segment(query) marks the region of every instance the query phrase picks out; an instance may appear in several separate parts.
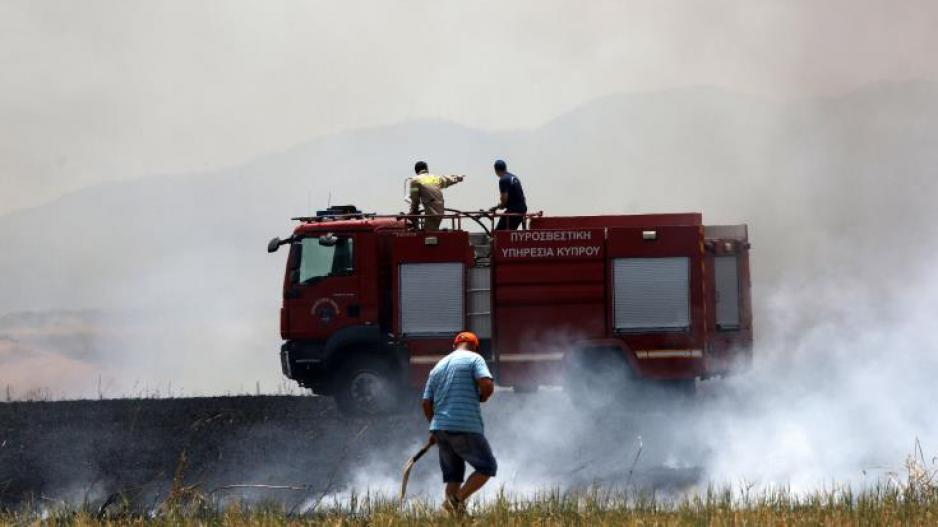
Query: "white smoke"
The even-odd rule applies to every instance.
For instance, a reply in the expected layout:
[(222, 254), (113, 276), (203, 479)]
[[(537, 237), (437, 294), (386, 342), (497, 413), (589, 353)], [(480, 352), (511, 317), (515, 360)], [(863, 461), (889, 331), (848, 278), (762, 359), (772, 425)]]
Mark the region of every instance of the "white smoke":
[[(623, 400), (612, 409), (598, 411), (558, 390), (544, 390), (531, 396), (500, 391), (483, 407), (489, 440), (499, 461), (499, 474), (482, 493), (485, 500), (493, 497), (502, 488), (522, 496), (552, 488), (564, 490), (595, 485), (668, 493), (702, 492), (709, 484), (756, 491), (786, 488), (798, 494), (845, 485), (857, 488), (883, 483), (904, 471), (904, 461), (919, 440), (927, 454), (938, 452), (938, 426), (932, 410), (938, 393), (938, 336), (934, 331), (934, 317), (938, 310), (938, 283), (928, 267), (910, 266), (903, 284), (886, 293), (847, 274), (838, 279), (823, 274), (815, 280), (786, 284), (771, 291), (758, 291), (764, 300), (756, 328), (758, 337), (752, 370), (729, 377), (699, 382), (697, 394), (690, 400), (660, 395), (649, 401)], [(435, 498), (440, 492), (435, 458), (418, 471), (416, 490)], [(381, 464), (367, 464), (356, 481), (375, 481), (375, 473), (393, 478)], [(393, 484), (378, 488), (392, 494)]]
[[(938, 312), (938, 284), (930, 271), (909, 275), (907, 285), (890, 298), (845, 288), (843, 283), (802, 285), (775, 290), (763, 317), (767, 335), (760, 339), (753, 371), (713, 387), (716, 393), (705, 399), (695, 427), (701, 441), (711, 449), (705, 464), (707, 476), (714, 480), (737, 480), (787, 486), (797, 490), (813, 489), (830, 482), (881, 482), (889, 471), (901, 471), (905, 456), (912, 453), (916, 438), (933, 451), (938, 451), (938, 423), (932, 417), (938, 374), (938, 337), (934, 332), (934, 314)], [(794, 323), (807, 315), (813, 317), (811, 324)]]
[[(918, 436), (928, 452), (938, 450), (938, 431), (929, 416), (936, 391), (938, 345), (932, 331), (938, 300), (933, 270), (935, 227), (935, 128), (938, 100), (933, 84), (877, 87), (836, 100), (779, 105), (706, 90), (610, 99), (567, 116), (541, 130), (510, 137), (469, 132), (438, 123), (369, 131), (315, 144), (229, 172), (191, 178), (195, 186), (161, 187), (158, 181), (75, 197), (51, 208), (4, 219), (5, 241), (13, 250), (0, 254), (5, 276), (2, 299), (11, 311), (22, 305), (42, 309), (72, 301), (69, 307), (143, 305), (147, 308), (111, 318), (91, 332), (90, 349), (59, 346), (97, 369), (23, 362), (20, 346), (30, 338), (8, 331), (0, 343), (0, 382), (56, 387), (71, 369), (83, 378), (70, 396), (95, 393), (95, 371), (127, 383), (104, 395), (135, 394), (134, 380), (187, 393), (253, 392), (261, 371), (266, 392), (278, 381), (276, 312), (283, 259), (262, 253), (266, 234), (284, 234), (286, 210), (297, 210), (296, 189), (308, 189), (309, 167), (349, 167), (349, 187), (361, 186), (367, 208), (388, 210), (398, 203), (400, 174), (433, 137), (435, 158), (488, 173), (491, 153), (505, 148), (518, 170), (535, 208), (559, 213), (703, 210), (706, 223), (747, 221), (751, 228), (756, 341), (754, 370), (738, 377), (701, 383), (699, 397), (688, 407), (661, 404), (645, 410), (625, 401), (620, 412), (592, 414), (557, 390), (526, 397), (499, 392), (485, 408), (490, 438), (502, 468), (487, 493), (504, 484), (509, 490), (601, 484), (689, 490), (710, 482), (785, 485), (804, 490), (833, 481), (872, 481), (899, 467)], [(383, 487), (397, 481), (404, 450), (423, 439), (419, 426), (394, 439), (399, 449), (349, 463), (356, 485), (375, 480)], [(453, 205), (487, 203), (493, 186), (484, 182), (449, 193)], [(418, 466), (413, 491), (437, 493), (439, 480), (431, 455)], [(41, 237), (66, 222), (79, 225), (75, 237)], [(644, 446), (630, 478), (640, 436)], [(142, 216), (141, 202), (154, 209)]]

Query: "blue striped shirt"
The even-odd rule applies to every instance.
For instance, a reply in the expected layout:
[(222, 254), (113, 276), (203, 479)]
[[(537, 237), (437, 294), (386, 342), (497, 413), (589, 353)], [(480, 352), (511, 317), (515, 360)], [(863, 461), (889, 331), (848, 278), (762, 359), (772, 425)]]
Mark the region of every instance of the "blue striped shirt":
[(479, 354), (466, 350), (455, 350), (438, 362), (430, 372), (422, 399), (433, 401), (434, 416), (430, 424), (430, 431), (439, 430), (453, 432), (466, 432), (483, 433), (483, 423), (481, 414), (480, 395), (475, 381), (484, 378), (492, 378), (485, 361)]

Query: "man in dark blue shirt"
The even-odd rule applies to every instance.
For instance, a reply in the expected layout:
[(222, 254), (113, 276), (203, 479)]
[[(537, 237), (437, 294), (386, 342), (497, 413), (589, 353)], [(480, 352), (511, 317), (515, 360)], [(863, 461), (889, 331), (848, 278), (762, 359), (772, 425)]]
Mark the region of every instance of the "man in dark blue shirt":
[(497, 160), (494, 164), (495, 173), (499, 178), (500, 204), (490, 210), (505, 209), (506, 213), (518, 215), (509, 215), (500, 217), (495, 230), (514, 230), (523, 224), (524, 219), (523, 215), (527, 212), (526, 201), (520, 180), (514, 175), (507, 171), (507, 163), (502, 160)]

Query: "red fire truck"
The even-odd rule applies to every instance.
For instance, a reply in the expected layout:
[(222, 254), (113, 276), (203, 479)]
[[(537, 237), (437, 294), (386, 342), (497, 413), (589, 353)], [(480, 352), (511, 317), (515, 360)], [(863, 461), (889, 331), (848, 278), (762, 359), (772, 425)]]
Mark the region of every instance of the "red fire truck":
[(752, 361), (752, 337), (748, 237), (746, 225), (704, 226), (700, 213), (558, 217), (528, 214), (524, 230), (492, 231), (490, 213), (447, 213), (441, 231), (428, 232), (414, 228), (413, 216), (364, 214), (352, 206), (340, 206), (303, 218), (288, 239), (273, 238), (267, 247), (270, 253), (289, 245), (280, 316), (282, 373), (318, 394), (334, 396), (344, 413), (365, 414), (389, 412), (424, 382), (431, 367), (450, 350), (454, 334), (467, 328), (478, 335), (498, 385), (526, 391), (553, 384), (584, 394), (623, 394), (622, 387), (650, 385), (692, 387), (696, 379), (723, 375)]

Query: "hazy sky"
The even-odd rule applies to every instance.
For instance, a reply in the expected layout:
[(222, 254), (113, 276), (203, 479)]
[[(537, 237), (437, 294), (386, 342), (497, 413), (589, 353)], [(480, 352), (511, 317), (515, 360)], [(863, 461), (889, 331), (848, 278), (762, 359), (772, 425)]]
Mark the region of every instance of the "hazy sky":
[[(0, 3), (0, 213), (45, 202), (65, 192), (103, 181), (164, 173), (203, 170), (232, 164), (339, 130), (425, 117), (441, 118), (490, 129), (534, 126), (591, 99), (608, 93), (707, 84), (779, 98), (841, 92), (877, 80), (938, 79), (938, 1), (803, 0), (677, 0), (561, 2), (554, 0), (343, 2), (254, 1), (4, 0)], [(325, 176), (338, 167), (321, 167)]]

